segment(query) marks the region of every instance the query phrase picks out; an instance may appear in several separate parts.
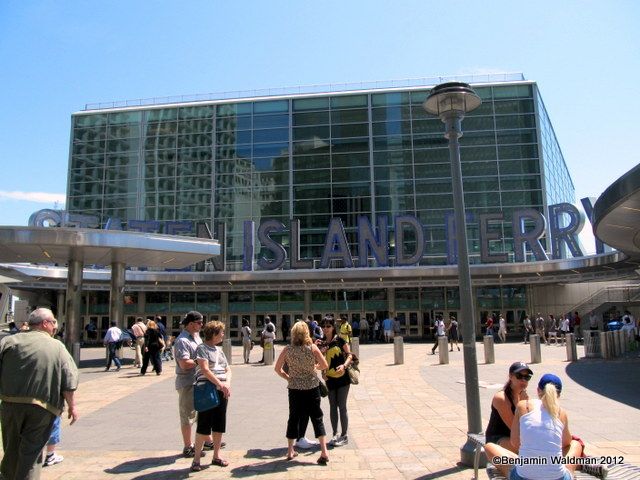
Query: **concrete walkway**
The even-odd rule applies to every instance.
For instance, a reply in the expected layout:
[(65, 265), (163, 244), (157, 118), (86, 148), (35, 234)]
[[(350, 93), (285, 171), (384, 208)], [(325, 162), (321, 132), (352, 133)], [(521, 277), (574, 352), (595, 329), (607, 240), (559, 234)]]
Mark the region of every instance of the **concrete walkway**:
[[(331, 450), (329, 465), (322, 467), (315, 464), (319, 452), (303, 452), (292, 462), (285, 461), (285, 427), (288, 414), (286, 384), (268, 367), (242, 363), (240, 347), (234, 347), (232, 397), (229, 404), (228, 433), (224, 436), (227, 446), (222, 455), (231, 463), (227, 468), (212, 467), (195, 474), (189, 472), (190, 460), (182, 458), (172, 363), (165, 362), (163, 375), (148, 374), (143, 377), (131, 365), (132, 351), (127, 352), (129, 359), (120, 372), (103, 372), (102, 349), (83, 349), (83, 365), (78, 400), (81, 418), (74, 427), (63, 421), (63, 439), (58, 452), (66, 457), (63, 463), (44, 469), (42, 479), (129, 479), (240, 478), (258, 476), (268, 479), (471, 479), (473, 472), (458, 465), (460, 448), (466, 440), (466, 418), (462, 353), (452, 351), (449, 365), (438, 365), (438, 356), (430, 355), (431, 344), (405, 344), (405, 365), (393, 365), (393, 345), (361, 345), (361, 384), (351, 387), (349, 398), (349, 445)], [(588, 454), (623, 455), (625, 461), (640, 464), (640, 377), (637, 373), (640, 363), (637, 353), (624, 360), (608, 361), (583, 359), (570, 364), (564, 361), (565, 348), (543, 345), (543, 364), (531, 365), (535, 373), (529, 392), (535, 395), (535, 382), (545, 371), (559, 374), (565, 383), (562, 406), (568, 410), (572, 430), (588, 443)], [(488, 420), (491, 398), (506, 379), (508, 367), (513, 360), (530, 360), (529, 345), (511, 343), (496, 345), (496, 364), (479, 366), (480, 390), (484, 426)], [(328, 402), (323, 399), (327, 432), (331, 433)], [(252, 351), (252, 362), (260, 359), (260, 348)], [(478, 360), (483, 361), (483, 346), (478, 344)], [(202, 464), (212, 458), (210, 451)], [(306, 436), (313, 436), (310, 426)]]

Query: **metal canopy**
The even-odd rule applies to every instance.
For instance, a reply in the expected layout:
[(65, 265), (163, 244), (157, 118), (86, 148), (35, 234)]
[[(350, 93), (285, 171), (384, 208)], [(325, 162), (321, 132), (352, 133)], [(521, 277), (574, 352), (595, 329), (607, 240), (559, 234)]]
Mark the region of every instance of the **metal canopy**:
[(594, 234), (603, 242), (623, 252), (632, 257), (640, 257), (640, 164), (639, 164), (614, 182), (598, 199), (595, 205), (593, 214)]
[(109, 265), (116, 262), (135, 267), (155, 267), (180, 269), (220, 254), (220, 244), (215, 240), (137, 232), (73, 228), (41, 227), (0, 227), (0, 262), (16, 262), (66, 265), (71, 260), (81, 261), (86, 265)]

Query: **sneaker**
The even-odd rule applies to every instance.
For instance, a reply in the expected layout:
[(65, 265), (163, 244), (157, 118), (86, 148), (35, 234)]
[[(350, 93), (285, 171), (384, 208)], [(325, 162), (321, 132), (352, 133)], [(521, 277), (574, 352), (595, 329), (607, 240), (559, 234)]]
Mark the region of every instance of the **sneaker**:
[(333, 443), (333, 446), (337, 447), (347, 445), (348, 443), (348, 439), (347, 435), (346, 435), (338, 437)]
[[(184, 448), (182, 453), (183, 457), (188, 458), (194, 458), (195, 456), (195, 449), (193, 445)], [(201, 453), (201, 457), (204, 457), (207, 453), (203, 450)]]
[(339, 440), (340, 436), (336, 434), (329, 440), (328, 445), (329, 446), (335, 446), (335, 442)]
[(62, 462), (64, 458), (63, 456), (55, 454), (55, 452), (48, 454), (47, 453), (43, 466), (51, 466)]
[(301, 437), (303, 438), (297, 440), (294, 444), (295, 447), (302, 449), (311, 449), (319, 445), (319, 442), (314, 440), (310, 440), (305, 437)]

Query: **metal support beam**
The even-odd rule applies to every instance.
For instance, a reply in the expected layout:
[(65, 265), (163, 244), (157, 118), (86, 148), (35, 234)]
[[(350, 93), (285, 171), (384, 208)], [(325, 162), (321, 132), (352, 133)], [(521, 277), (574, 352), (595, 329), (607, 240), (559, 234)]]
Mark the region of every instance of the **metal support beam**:
[[(83, 267), (83, 262), (76, 260), (70, 260), (68, 264), (67, 285), (65, 308), (66, 323), (64, 339), (65, 346), (69, 352), (74, 352), (73, 347), (74, 343), (79, 343), (81, 339), (81, 314)], [(79, 358), (74, 358), (78, 364)]]
[(125, 279), (125, 264), (123, 263), (115, 262), (111, 264), (110, 302), (110, 320), (116, 322), (117, 327), (124, 328), (124, 301)]

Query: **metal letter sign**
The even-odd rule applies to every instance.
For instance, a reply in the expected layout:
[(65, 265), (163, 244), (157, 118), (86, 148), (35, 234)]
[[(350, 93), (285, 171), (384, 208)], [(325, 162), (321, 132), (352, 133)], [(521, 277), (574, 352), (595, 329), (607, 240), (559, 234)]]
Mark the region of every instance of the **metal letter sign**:
[(331, 260), (335, 259), (342, 260), (343, 264), (342, 266), (346, 268), (353, 268), (353, 260), (347, 242), (343, 224), (341, 218), (332, 218), (329, 225), (325, 239), (325, 244), (323, 253), (320, 264), (320, 268), (328, 268)]

